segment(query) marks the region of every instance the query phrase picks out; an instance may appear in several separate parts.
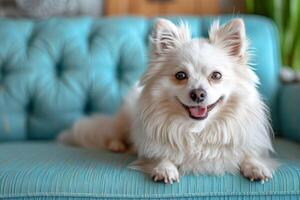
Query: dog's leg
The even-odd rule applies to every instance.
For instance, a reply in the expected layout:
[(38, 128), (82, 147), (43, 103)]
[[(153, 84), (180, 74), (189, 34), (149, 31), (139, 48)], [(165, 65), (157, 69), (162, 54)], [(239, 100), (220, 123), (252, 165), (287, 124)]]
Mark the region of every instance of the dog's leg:
[(159, 162), (158, 163), (153, 169), (151, 173), (151, 177), (152, 177), (154, 181), (162, 181), (167, 184), (171, 184), (174, 182), (179, 182), (179, 173), (177, 168), (171, 161), (167, 160), (163, 160)]
[(243, 175), (244, 176), (252, 181), (261, 181), (263, 184), (266, 180), (267, 181), (272, 178), (272, 172), (273, 170), (271, 166), (272, 165), (271, 163), (272, 161), (268, 158), (264, 159), (249, 155), (246, 155), (244, 159), (240, 164), (240, 170)]

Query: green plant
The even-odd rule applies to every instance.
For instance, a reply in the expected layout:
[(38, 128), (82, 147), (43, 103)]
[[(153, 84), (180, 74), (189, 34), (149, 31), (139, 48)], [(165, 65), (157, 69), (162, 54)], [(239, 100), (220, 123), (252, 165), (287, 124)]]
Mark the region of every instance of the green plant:
[(300, 69), (300, 0), (246, 0), (246, 7), (248, 12), (266, 16), (272, 18), (278, 26), (280, 37), (281, 48), (281, 52), (283, 64), (291, 67), (295, 69)]

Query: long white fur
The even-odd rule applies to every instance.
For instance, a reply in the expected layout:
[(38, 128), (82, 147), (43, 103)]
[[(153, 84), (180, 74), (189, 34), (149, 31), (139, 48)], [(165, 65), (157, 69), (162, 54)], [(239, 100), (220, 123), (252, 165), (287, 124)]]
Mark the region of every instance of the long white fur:
[[(270, 152), (274, 151), (271, 142), (272, 131), (268, 117), (268, 110), (257, 90), (258, 78), (248, 65), (248, 42), (243, 21), (240, 19), (236, 19), (223, 26), (216, 22), (212, 25), (209, 35), (209, 39), (191, 39), (191, 34), (187, 26), (183, 24), (178, 27), (168, 20), (159, 19), (157, 23), (151, 38), (152, 50), (149, 66), (140, 82), (141, 87), (135, 86), (116, 118), (93, 117), (80, 121), (70, 130), (61, 135), (60, 138), (63, 142), (72, 143), (86, 147), (103, 148), (119, 151), (125, 150), (125, 146), (132, 145), (138, 155), (138, 160), (131, 165), (131, 167), (149, 173), (156, 180), (161, 180), (167, 183), (172, 183), (179, 180), (179, 175), (189, 172), (211, 174), (219, 174), (240, 172), (251, 180), (267, 180), (272, 177), (276, 163), (270, 156)], [(189, 90), (202, 86), (207, 89), (208, 96), (206, 101), (207, 105), (215, 102), (220, 95), (224, 95), (223, 101), (210, 112), (207, 119), (198, 121), (190, 118), (178, 101), (186, 105), (194, 106), (188, 97)], [(185, 84), (175, 84), (172, 78), (176, 69), (188, 71), (190, 80)], [(219, 70), (224, 73), (222, 82), (215, 84), (206, 80), (206, 73), (213, 70)]]

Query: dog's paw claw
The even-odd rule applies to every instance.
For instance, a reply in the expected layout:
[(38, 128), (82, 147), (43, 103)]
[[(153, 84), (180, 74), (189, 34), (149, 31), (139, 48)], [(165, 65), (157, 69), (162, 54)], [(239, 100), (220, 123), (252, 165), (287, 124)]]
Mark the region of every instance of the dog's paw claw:
[(173, 184), (175, 182), (179, 182), (179, 177), (175, 175), (174, 177), (174, 175), (166, 174), (157, 174), (155, 175), (154, 175), (152, 179), (156, 182), (162, 181), (163, 182), (166, 184)]
[(155, 167), (153, 171), (151, 176), (154, 181), (156, 182), (160, 181), (165, 183), (166, 184), (172, 184), (176, 182), (179, 182), (179, 173), (177, 169), (174, 165), (170, 165), (164, 166), (165, 165), (160, 165), (156, 167)]
[(263, 165), (253, 165), (250, 163), (246, 163), (248, 164), (244, 164), (241, 168), (241, 173), (242, 173), (244, 177), (248, 178), (251, 182), (256, 181), (261, 181), (262, 185), (263, 184), (268, 181), (272, 178), (272, 173), (268, 168)]

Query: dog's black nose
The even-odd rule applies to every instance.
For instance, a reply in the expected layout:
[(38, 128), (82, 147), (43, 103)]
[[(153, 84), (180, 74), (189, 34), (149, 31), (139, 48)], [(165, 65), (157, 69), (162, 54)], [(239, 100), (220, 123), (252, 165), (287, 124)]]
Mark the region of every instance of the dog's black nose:
[(190, 99), (191, 97), (192, 101), (199, 103), (204, 101), (207, 95), (206, 91), (204, 89), (200, 88), (201, 89), (195, 89), (191, 90), (190, 95)]

